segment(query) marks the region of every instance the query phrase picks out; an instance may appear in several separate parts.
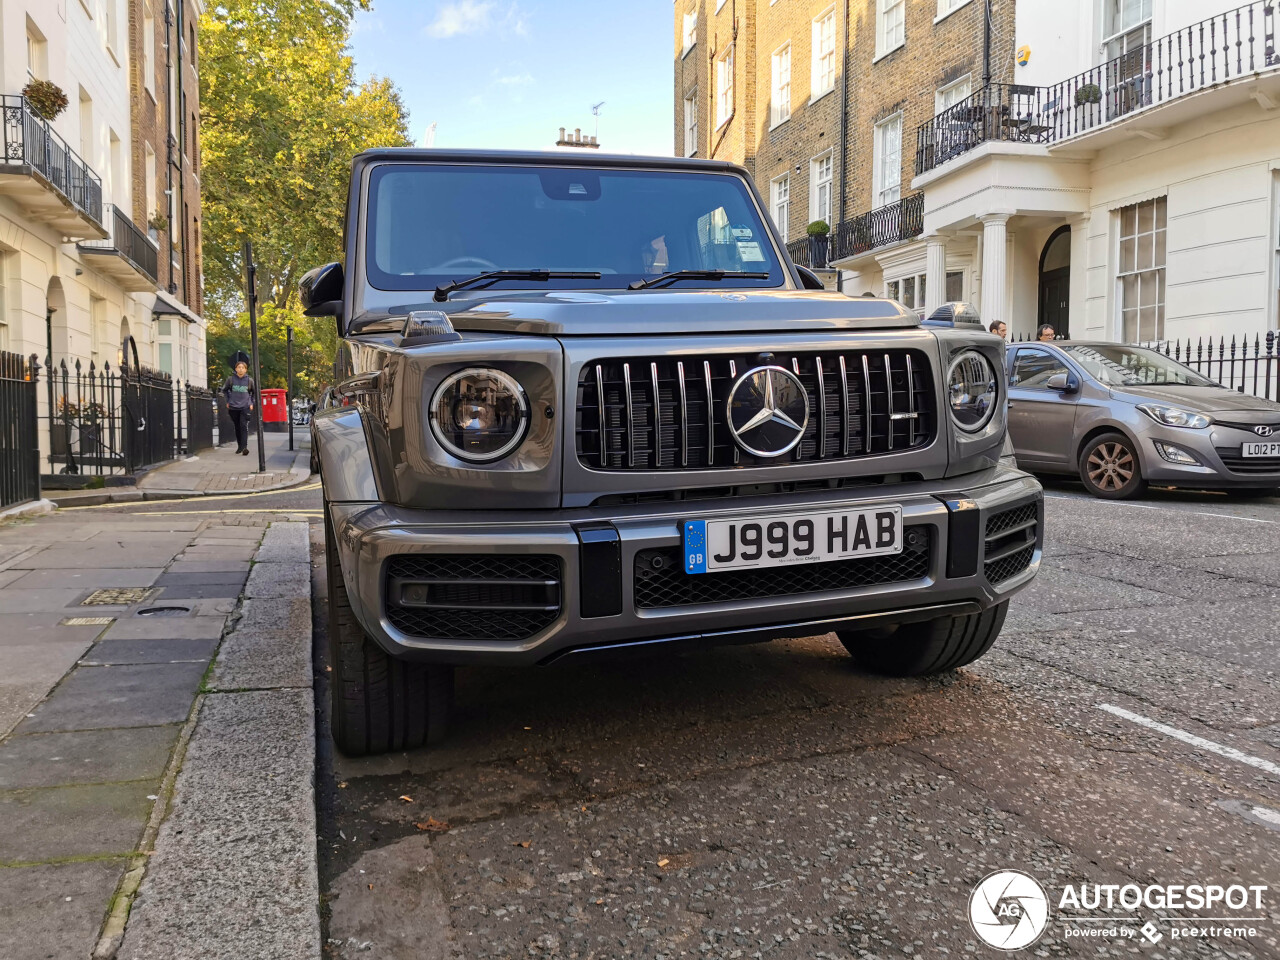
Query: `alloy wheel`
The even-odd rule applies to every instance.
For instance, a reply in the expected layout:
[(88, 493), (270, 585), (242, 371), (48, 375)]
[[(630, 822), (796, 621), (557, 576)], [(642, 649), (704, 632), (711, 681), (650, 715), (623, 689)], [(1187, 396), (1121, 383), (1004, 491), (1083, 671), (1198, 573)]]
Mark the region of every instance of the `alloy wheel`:
[(1119, 492), (1132, 482), (1136, 472), (1136, 463), (1133, 455), (1126, 445), (1119, 442), (1108, 441), (1098, 444), (1090, 453), (1086, 462), (1086, 469), (1091, 483), (1100, 490), (1108, 492)]

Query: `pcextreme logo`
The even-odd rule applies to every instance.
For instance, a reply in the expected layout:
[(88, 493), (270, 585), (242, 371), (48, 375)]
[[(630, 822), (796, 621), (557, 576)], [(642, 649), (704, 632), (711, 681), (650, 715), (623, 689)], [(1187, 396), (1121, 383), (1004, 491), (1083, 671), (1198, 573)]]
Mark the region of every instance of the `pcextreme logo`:
[[(1173, 884), (1112, 884), (1082, 883), (1064, 886), (1057, 900), (1057, 918), (1063, 939), (1146, 941), (1152, 945), (1169, 936), (1171, 940), (1213, 939), (1244, 940), (1257, 936), (1257, 923), (1265, 920), (1264, 895), (1268, 890), (1267, 885)], [(968, 911), (971, 927), (984, 944), (1006, 953), (1021, 950), (1036, 944), (1049, 928), (1051, 897), (1037, 880), (1021, 870), (1005, 869), (988, 874), (977, 885), (969, 898)], [(1185, 916), (1206, 911), (1210, 916)], [(1154, 917), (1140, 915), (1149, 911)]]

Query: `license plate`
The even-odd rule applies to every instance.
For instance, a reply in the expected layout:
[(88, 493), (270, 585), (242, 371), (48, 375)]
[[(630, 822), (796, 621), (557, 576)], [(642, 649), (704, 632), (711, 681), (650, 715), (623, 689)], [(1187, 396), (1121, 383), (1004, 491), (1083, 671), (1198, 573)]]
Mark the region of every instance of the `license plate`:
[(902, 509), (899, 504), (854, 510), (778, 515), (742, 519), (686, 521), (682, 526), (686, 574), (698, 574), (737, 569), (760, 568), (824, 562), (860, 557), (901, 553), (903, 549)]
[(1242, 444), (1241, 456), (1245, 458), (1280, 458), (1280, 441), (1267, 441), (1265, 442), (1246, 442)]

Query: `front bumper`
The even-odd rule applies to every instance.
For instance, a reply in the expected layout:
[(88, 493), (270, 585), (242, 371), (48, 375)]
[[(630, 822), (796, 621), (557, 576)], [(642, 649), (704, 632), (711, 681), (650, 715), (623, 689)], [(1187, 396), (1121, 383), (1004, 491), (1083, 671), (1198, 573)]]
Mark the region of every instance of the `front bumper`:
[[(344, 581), (353, 609), (367, 633), (392, 656), (433, 662), (529, 665), (568, 655), (664, 642), (710, 643), (806, 636), (838, 629), (980, 610), (1002, 601), (1027, 583), (1039, 568), (1043, 538), (1043, 503), (1040, 485), (1022, 471), (1003, 465), (969, 477), (875, 489), (855, 498), (848, 489), (804, 496), (753, 498), (603, 509), (469, 513), (411, 510), (385, 504), (337, 503), (329, 505)], [(913, 580), (791, 594), (653, 608), (636, 602), (637, 553), (680, 546), (683, 520), (857, 508), (885, 503), (901, 504), (905, 528), (926, 531), (930, 546), (927, 564)], [(401, 556), (557, 557), (562, 576), (554, 620), (530, 636), (516, 640), (437, 638), (407, 634), (388, 616), (389, 563)], [(1011, 507), (1036, 520), (1012, 575), (995, 560), (995, 547), (984, 544), (990, 517), (1012, 517)], [(602, 538), (614, 552), (612, 562), (600, 546)]]
[[(1147, 424), (1140, 436), (1140, 455), (1144, 478), (1153, 483), (1209, 489), (1280, 487), (1280, 458), (1268, 459), (1245, 458), (1240, 455), (1243, 444), (1271, 439), (1261, 437), (1250, 430), (1225, 424), (1213, 423), (1207, 429), (1195, 430)], [(1170, 463), (1159, 451), (1157, 443), (1178, 449), (1194, 457), (1197, 464)]]

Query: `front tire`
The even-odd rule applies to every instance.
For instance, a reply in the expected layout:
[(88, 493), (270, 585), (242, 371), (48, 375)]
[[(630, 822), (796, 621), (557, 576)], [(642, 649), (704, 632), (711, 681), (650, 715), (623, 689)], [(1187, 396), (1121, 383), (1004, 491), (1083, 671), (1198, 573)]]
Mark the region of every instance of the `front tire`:
[(906, 623), (893, 627), (867, 631), (837, 631), (837, 637), (859, 666), (878, 674), (901, 677), (931, 675), (952, 671), (975, 661), (988, 651), (1000, 633), (1008, 608), (1008, 600), (977, 614), (942, 617), (927, 621)]
[(365, 634), (350, 605), (336, 549), (332, 522), (327, 504), (324, 511), (328, 602), (331, 718), (332, 736), (337, 747), (349, 757), (411, 749), (442, 740), (453, 699), (453, 667), (415, 663), (393, 659)]
[(1109, 432), (1098, 436), (1091, 440), (1081, 452), (1078, 464), (1079, 475), (1089, 493), (1103, 499), (1129, 499), (1139, 496), (1146, 490), (1147, 484), (1141, 473), (1140, 460), (1132, 442), (1123, 433)]

